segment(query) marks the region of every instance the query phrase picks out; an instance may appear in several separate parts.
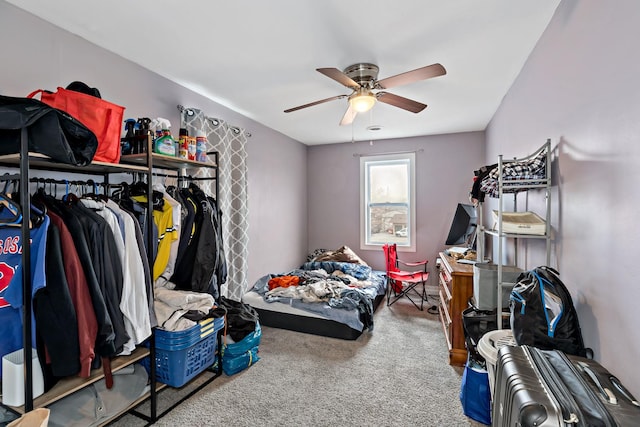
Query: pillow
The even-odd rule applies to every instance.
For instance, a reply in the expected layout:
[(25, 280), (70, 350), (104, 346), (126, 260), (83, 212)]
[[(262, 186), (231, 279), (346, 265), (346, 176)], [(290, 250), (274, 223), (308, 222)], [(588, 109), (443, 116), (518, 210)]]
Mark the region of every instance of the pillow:
[(362, 265), (367, 265), (356, 253), (347, 246), (343, 246), (335, 251), (328, 251), (317, 256), (314, 261), (330, 261), (341, 262), (354, 263)]
[(324, 249), (317, 249), (308, 254), (307, 258), (307, 262), (310, 262), (315, 261), (318, 256), (326, 252), (328, 252), (328, 250)]

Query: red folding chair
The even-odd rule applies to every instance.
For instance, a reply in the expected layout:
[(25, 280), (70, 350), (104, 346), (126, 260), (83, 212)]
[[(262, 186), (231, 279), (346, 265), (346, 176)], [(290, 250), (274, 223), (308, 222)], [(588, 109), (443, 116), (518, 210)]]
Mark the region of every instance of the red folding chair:
[[(423, 304), (426, 297), (426, 285), (429, 275), (427, 268), (428, 261), (406, 262), (397, 258), (397, 248), (396, 244), (385, 244), (383, 247), (386, 263), (387, 291), (387, 306), (391, 305), (403, 297), (408, 298), (419, 310), (423, 311)], [(411, 268), (411, 271), (400, 270), (399, 264)], [(416, 298), (417, 296), (420, 301), (419, 303), (412, 298)]]

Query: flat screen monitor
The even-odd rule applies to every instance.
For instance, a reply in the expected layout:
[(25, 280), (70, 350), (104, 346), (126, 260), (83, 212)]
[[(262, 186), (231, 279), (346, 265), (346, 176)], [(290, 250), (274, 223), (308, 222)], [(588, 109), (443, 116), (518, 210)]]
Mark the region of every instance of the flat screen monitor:
[(465, 244), (469, 247), (473, 246), (475, 233), (477, 225), (477, 219), (476, 208), (471, 205), (459, 203), (457, 206), (456, 210), (445, 245), (460, 245)]

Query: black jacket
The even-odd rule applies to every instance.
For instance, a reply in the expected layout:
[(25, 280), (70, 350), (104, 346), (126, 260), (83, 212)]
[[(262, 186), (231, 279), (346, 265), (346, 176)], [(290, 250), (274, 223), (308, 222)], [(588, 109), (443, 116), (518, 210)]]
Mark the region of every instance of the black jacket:
[[(45, 344), (51, 363), (51, 370), (54, 376), (63, 377), (77, 374), (80, 370), (78, 329), (76, 313), (74, 308), (65, 274), (60, 239), (60, 232), (57, 226), (50, 224), (48, 228), (45, 261), (47, 284), (35, 294), (33, 303), (36, 322), (36, 332)], [(46, 359), (41, 356), (42, 365), (46, 364)]]
[(194, 291), (207, 292), (211, 292), (211, 286), (218, 260), (218, 249), (216, 231), (214, 224), (214, 217), (216, 213), (207, 196), (200, 188), (193, 184), (188, 187), (197, 203), (201, 212), (200, 230), (195, 253), (195, 258), (193, 266), (193, 273), (191, 281), (191, 289)]
[(184, 203), (183, 208), (186, 208), (188, 212), (187, 221), (181, 227), (181, 236), (179, 245), (177, 262), (170, 282), (176, 283), (176, 288), (182, 290), (196, 290), (192, 288), (192, 279), (194, 271), (194, 266), (202, 222), (203, 215), (198, 202), (190, 191), (186, 189), (181, 189), (180, 194)]

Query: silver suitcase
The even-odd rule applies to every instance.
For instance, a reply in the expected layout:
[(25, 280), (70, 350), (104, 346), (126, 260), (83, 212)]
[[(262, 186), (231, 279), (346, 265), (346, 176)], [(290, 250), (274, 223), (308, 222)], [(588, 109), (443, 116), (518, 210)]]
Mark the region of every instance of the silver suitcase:
[(492, 406), (492, 426), (534, 426), (541, 427), (564, 426), (578, 427), (587, 426), (640, 426), (640, 405), (617, 378), (596, 361), (575, 356), (569, 356), (557, 350), (542, 350), (527, 346), (504, 346), (499, 350), (496, 368), (495, 390)]

